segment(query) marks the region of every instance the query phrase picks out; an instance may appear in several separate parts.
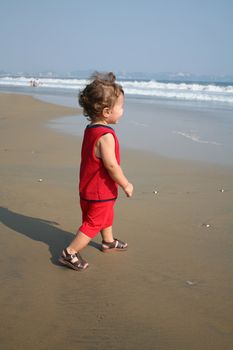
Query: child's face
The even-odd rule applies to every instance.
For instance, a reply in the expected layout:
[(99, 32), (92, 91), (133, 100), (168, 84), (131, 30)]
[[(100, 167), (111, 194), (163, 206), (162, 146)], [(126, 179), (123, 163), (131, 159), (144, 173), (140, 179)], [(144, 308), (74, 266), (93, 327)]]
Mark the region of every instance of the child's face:
[(111, 110), (109, 111), (109, 115), (107, 119), (108, 124), (114, 124), (118, 123), (119, 120), (123, 114), (124, 110), (124, 95), (121, 93), (119, 97), (117, 99), (115, 104)]

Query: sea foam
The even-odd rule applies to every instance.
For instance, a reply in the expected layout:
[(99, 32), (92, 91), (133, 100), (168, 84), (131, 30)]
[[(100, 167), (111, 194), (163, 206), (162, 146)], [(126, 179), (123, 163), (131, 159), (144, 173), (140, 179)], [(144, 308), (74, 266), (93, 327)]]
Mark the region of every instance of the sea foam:
[[(126, 95), (176, 100), (196, 101), (217, 102), (225, 103), (233, 105), (233, 85), (194, 83), (187, 83), (159, 82), (153, 80), (149, 81), (125, 80), (118, 83), (122, 85)], [(46, 88), (48, 89), (78, 91), (86, 85), (88, 81), (84, 79), (68, 78), (69, 79), (61, 78), (39, 78), (39, 79), (32, 77), (13, 77), (9, 76), (0, 78), (0, 86), (7, 86), (28, 87), (32, 85), (32, 81), (36, 83), (33, 85), (40, 89)]]

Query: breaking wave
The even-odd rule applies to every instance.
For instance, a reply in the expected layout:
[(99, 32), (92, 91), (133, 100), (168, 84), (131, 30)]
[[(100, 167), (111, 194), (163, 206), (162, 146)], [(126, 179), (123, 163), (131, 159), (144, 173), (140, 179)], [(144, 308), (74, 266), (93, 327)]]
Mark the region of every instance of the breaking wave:
[[(233, 85), (197, 83), (185, 83), (159, 82), (154, 80), (148, 81), (126, 80), (124, 81), (119, 81), (127, 95), (150, 97), (181, 100), (194, 101), (220, 102), (223, 103), (233, 104)], [(8, 87), (12, 86), (19, 87), (26, 87), (33, 86), (39, 89), (45, 88), (59, 90), (59, 89), (77, 91), (77, 92), (87, 84), (87, 80), (83, 79), (67, 78), (69, 79), (61, 78), (39, 78), (39, 79), (32, 77), (13, 77), (9, 76), (0, 78), (0, 86), (4, 86)]]

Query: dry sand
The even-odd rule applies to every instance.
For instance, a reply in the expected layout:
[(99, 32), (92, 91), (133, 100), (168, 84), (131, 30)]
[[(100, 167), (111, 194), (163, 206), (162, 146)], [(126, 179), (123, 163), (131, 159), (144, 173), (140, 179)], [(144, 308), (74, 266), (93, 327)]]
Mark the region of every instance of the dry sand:
[(232, 350), (233, 336), (232, 300), (233, 290), (232, 266), (233, 218), (233, 169), (163, 158), (147, 153), (122, 150), (122, 164), (127, 175), (135, 186), (135, 196), (129, 200), (121, 193), (116, 208), (115, 235), (129, 243), (129, 252), (116, 254), (102, 254), (99, 249), (100, 237), (96, 238), (83, 252), (91, 267), (85, 272), (81, 273), (59, 266), (57, 259), (63, 246), (69, 242), (80, 223), (80, 214), (77, 190), (77, 178), (80, 155), (80, 139), (48, 129), (44, 124), (52, 118), (77, 113), (72, 109), (41, 102), (27, 96), (0, 94), (1, 209), (0, 244), (1, 250), (0, 289), (1, 309), (0, 345), (3, 350), (40, 349), (68, 349), (87, 350), (110, 349), (209, 350)]

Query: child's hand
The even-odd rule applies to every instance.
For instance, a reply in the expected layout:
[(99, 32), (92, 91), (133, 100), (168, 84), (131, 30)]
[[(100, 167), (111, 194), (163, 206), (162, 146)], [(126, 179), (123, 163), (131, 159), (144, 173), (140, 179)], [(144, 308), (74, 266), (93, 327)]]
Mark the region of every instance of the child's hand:
[(123, 189), (127, 197), (132, 197), (133, 191), (133, 185), (130, 183), (128, 183), (126, 187)]

